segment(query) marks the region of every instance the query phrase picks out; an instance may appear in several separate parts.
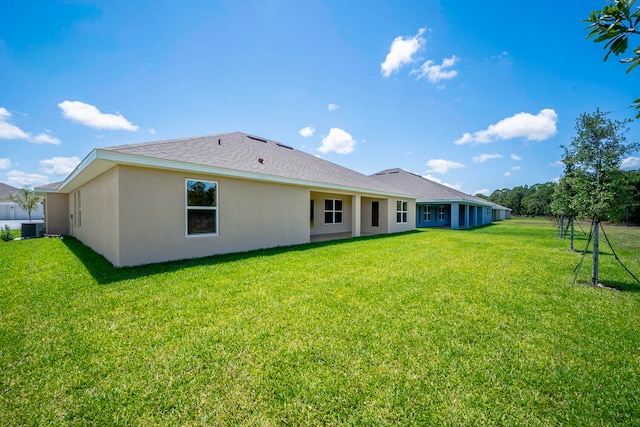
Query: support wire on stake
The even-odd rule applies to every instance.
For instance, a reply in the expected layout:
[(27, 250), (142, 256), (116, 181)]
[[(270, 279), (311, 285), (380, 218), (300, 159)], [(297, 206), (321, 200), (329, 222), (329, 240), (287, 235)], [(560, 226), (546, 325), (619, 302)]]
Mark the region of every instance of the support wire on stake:
[[(593, 225), (594, 221), (592, 219), (592, 223), (590, 231), (585, 249), (583, 251), (581, 259), (578, 264), (574, 269), (574, 278), (572, 284), (573, 285), (575, 285), (581, 266), (582, 265), (592, 238), (593, 234)], [(594, 219), (595, 221), (595, 216)]]
[(615, 258), (620, 264), (631, 276), (634, 280), (640, 284), (640, 280), (624, 265), (613, 248), (601, 223), (601, 225), (600, 226), (602, 230), (606, 240)]

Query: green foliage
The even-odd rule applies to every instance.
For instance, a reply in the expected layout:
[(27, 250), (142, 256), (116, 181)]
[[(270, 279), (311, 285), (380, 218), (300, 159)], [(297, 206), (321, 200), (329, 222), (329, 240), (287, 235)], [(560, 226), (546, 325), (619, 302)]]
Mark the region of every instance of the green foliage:
[(13, 240), (14, 238), (13, 234), (7, 225), (4, 225), (3, 229), (1, 230), (0, 231), (0, 239), (6, 242), (9, 241)]
[(576, 210), (579, 215), (590, 218), (606, 218), (611, 212), (617, 196), (617, 190), (616, 180), (620, 172), (620, 166), (624, 156), (640, 148), (640, 143), (627, 143), (624, 134), (627, 130), (628, 120), (619, 121), (608, 118), (609, 113), (597, 110), (593, 113), (582, 113), (576, 121), (576, 134), (567, 146), (562, 145), (564, 152), (562, 160), (565, 165), (565, 173), (563, 187), (569, 188), (565, 195), (568, 199), (561, 201), (564, 205)]
[[(606, 4), (602, 10), (591, 11), (589, 19), (582, 21), (591, 23), (587, 28), (590, 32), (587, 38), (594, 38), (594, 42), (605, 42), (604, 49), (609, 51), (605, 54), (604, 60), (606, 61), (612, 53), (618, 56), (626, 52), (629, 42), (630, 36), (640, 34), (640, 8), (635, 7), (636, 0), (615, 0), (610, 4)], [(620, 62), (630, 64), (627, 73), (628, 73), (640, 64), (640, 45), (632, 50), (633, 56), (621, 59)], [(640, 97), (634, 101), (633, 106), (640, 110)], [(640, 111), (636, 117), (640, 119)]]
[[(640, 290), (608, 254), (601, 263), (613, 285), (629, 289), (629, 293), (570, 285), (579, 254), (567, 252), (553, 236), (550, 221), (526, 218), (463, 231), (441, 229), (282, 248), (129, 268), (115, 268), (75, 239), (34, 239), (3, 246), (1, 255), (12, 261), (0, 263), (0, 425), (533, 425), (640, 425), (639, 374)], [(613, 241), (629, 236), (615, 247), (623, 259), (635, 259), (640, 249), (640, 230), (607, 231)]]
[(27, 188), (22, 188), (16, 193), (9, 193), (9, 199), (13, 202), (17, 204), (21, 209), (27, 212), (29, 217), (29, 221), (31, 221), (31, 212), (37, 208), (40, 198), (36, 195), (35, 191)]
[(512, 215), (517, 216), (547, 216), (551, 214), (551, 204), (556, 185), (553, 183), (545, 183), (543, 184), (537, 184), (530, 186), (518, 186), (511, 189), (499, 189), (494, 191), (488, 198), (489, 201), (512, 209)]

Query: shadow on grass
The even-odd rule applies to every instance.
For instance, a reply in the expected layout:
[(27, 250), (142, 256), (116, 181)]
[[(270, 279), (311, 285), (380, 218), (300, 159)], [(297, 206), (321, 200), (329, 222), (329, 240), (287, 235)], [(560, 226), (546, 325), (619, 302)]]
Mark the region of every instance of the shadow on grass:
[(230, 262), (234, 262), (257, 257), (271, 256), (286, 253), (303, 251), (332, 246), (349, 244), (355, 242), (384, 239), (424, 232), (422, 231), (414, 230), (408, 232), (357, 237), (296, 245), (254, 250), (250, 251), (216, 255), (189, 259), (156, 263), (130, 267), (115, 267), (103, 256), (97, 253), (74, 237), (65, 237), (63, 243), (72, 254), (78, 258), (94, 279), (101, 285), (106, 285), (125, 280), (135, 279), (140, 277), (177, 271), (182, 269), (200, 266), (212, 266)]

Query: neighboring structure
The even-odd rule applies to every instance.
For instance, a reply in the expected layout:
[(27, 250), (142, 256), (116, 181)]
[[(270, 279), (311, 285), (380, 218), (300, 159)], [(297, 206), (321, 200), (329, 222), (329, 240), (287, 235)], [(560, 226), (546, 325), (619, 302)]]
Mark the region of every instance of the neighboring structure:
[(451, 229), (460, 229), (484, 225), (492, 222), (492, 208), (493, 204), (479, 197), (471, 196), (441, 184), (434, 182), (423, 177), (398, 168), (381, 171), (370, 177), (418, 196), (415, 213), (416, 227), (451, 227)]
[(62, 183), (36, 189), (45, 195), (45, 219), (48, 234), (72, 234), (118, 267), (310, 242), (317, 238), (401, 232), (415, 229), (415, 197), (388, 184), (270, 140), (237, 132), (226, 134), (126, 145), (94, 149)]
[[(18, 188), (2, 183), (0, 183), (0, 220), (7, 220), (11, 221), (16, 220), (29, 220), (29, 216), (28, 212), (22, 209), (9, 199), (9, 194), (19, 192)], [(31, 220), (41, 220), (43, 217), (43, 207), (39, 203), (38, 207), (31, 212)]]
[(492, 217), (493, 221), (498, 221), (508, 219), (512, 216), (511, 215), (512, 209), (492, 202), (490, 202), (492, 206)]

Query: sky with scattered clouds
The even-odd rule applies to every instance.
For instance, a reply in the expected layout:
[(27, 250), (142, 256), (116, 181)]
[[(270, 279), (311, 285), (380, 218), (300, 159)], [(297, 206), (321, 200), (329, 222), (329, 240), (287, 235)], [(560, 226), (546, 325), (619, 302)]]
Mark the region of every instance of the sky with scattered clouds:
[[(629, 107), (640, 94), (640, 70), (630, 72), (613, 56), (605, 63), (603, 47), (586, 38), (586, 24), (580, 21), (605, 4), (604, 0), (519, 2), (497, 0), (488, 8), (484, 2), (404, 1), (370, 1), (365, 8), (357, 2), (272, 0), (236, 1), (194, 0), (188, 4), (167, 0), (44, 2), (5, 2), (0, 15), (0, 181), (17, 187), (41, 185), (64, 179), (94, 147), (239, 131), (269, 138), (368, 175), (389, 168), (400, 167), (471, 194), (552, 181), (562, 175), (560, 144), (567, 144), (575, 134), (575, 119), (582, 113), (603, 109), (614, 119), (633, 118), (634, 110)], [(621, 164), (625, 169), (640, 169), (640, 153), (634, 153)], [(629, 141), (640, 141), (640, 122), (632, 122), (626, 135)]]

